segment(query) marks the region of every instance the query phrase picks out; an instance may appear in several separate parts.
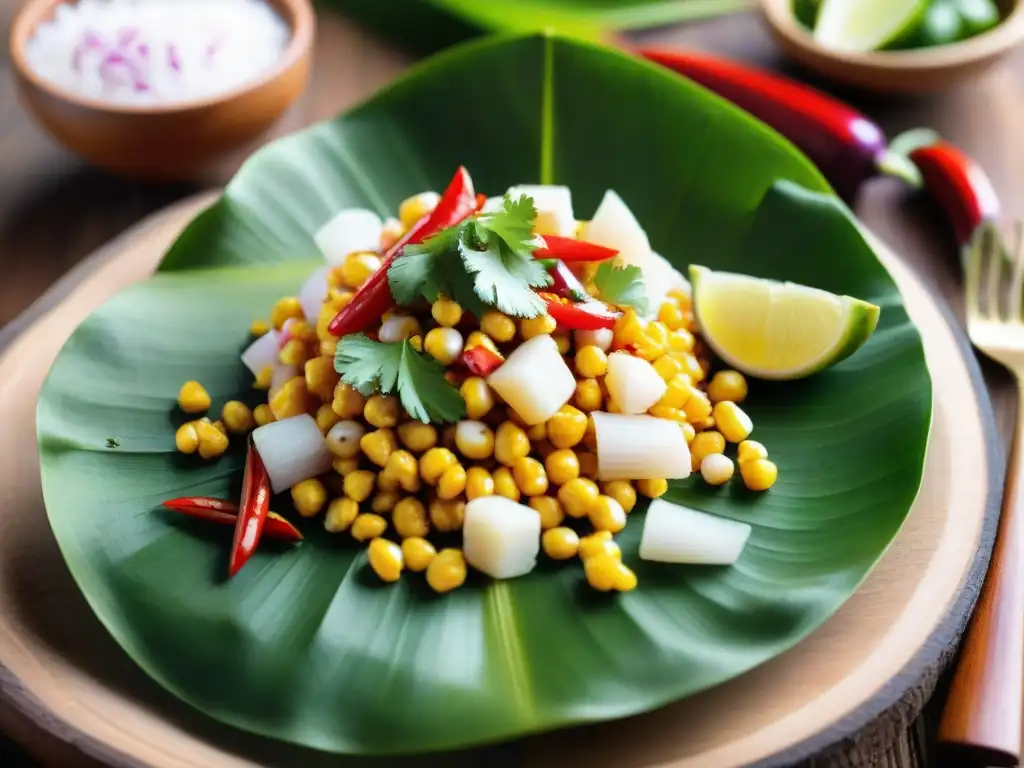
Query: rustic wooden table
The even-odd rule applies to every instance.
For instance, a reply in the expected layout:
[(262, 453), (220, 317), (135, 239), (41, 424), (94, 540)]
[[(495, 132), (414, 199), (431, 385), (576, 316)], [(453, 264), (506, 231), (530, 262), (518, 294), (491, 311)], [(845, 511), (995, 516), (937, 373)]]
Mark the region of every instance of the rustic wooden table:
[[(216, 173), (193, 184), (152, 187), (125, 182), (91, 168), (67, 153), (39, 130), (18, 104), (10, 76), (0, 80), (0, 327), (13, 319), (77, 262), (142, 217), (203, 188), (221, 185), (238, 164), (230, 161)], [(912, 126), (931, 126), (975, 156), (990, 173), (1008, 211), (1024, 211), (1024, 157), (1019, 138), (1024, 128), (1024, 49), (999, 68), (966, 87), (923, 99), (881, 99), (833, 90), (877, 120), (891, 136)], [(321, 12), (314, 75), (309, 91), (274, 131), (278, 135), (334, 114), (369, 94), (409, 63), (407, 58), (359, 32), (343, 20)], [(959, 313), (959, 265), (950, 232), (927, 201), (909, 198), (895, 181), (882, 179), (868, 185), (857, 202), (857, 213), (879, 235), (905, 257)], [(637, 35), (642, 42), (687, 46), (778, 69), (815, 82), (783, 59), (754, 13)], [(931, 714), (921, 720), (879, 765), (907, 767), (922, 764), (930, 721), (938, 707), (933, 703)], [(1007, 430), (1014, 405), (1009, 377), (997, 367), (982, 363), (1001, 429)], [(14, 744), (0, 736), (0, 766), (33, 765)], [(20, 0), (0, 0), (0, 17), (6, 29)], [(9, 59), (4, 55), (0, 68), (9, 69)]]

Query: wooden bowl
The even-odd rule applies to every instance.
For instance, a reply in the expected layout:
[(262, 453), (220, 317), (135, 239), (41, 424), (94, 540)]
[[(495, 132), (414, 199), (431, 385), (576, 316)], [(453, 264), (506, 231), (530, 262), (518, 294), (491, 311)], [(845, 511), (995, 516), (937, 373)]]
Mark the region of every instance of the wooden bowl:
[(759, 0), (762, 12), (775, 38), (787, 53), (804, 66), (834, 81), (871, 91), (902, 94), (935, 92), (946, 89), (983, 72), (1001, 59), (1024, 37), (1024, 0), (998, 0), (1003, 19), (997, 26), (987, 32), (957, 43), (915, 50), (883, 52), (853, 53), (833, 51), (818, 44), (813, 37), (794, 17), (791, 0)]
[(56, 7), (66, 0), (30, 0), (15, 17), (10, 34), (10, 50), (19, 94), (26, 107), (57, 140), (92, 163), (115, 174), (143, 181), (168, 181), (192, 179), (226, 155), (247, 145), (269, 128), (305, 89), (308, 79), (316, 18), (309, 0), (267, 0), (291, 28), (291, 39), (276, 66), (240, 88), (200, 99), (164, 105), (119, 105), (85, 97), (43, 79), (29, 67), (26, 55), (27, 45), (38, 25), (51, 17)]

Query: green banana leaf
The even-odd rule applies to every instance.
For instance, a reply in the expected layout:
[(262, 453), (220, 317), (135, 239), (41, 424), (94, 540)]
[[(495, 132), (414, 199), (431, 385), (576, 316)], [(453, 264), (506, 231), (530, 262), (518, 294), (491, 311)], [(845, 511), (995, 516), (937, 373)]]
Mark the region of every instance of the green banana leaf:
[[(43, 388), (37, 412), (43, 483), (49, 517), (68, 566), (96, 614), (132, 659), (174, 694), (224, 723), (317, 749), (349, 754), (416, 753), (474, 745), (565, 726), (641, 713), (731, 679), (792, 647), (835, 612), (854, 591), (898, 532), (919, 488), (931, 411), (931, 384), (919, 337), (890, 278), (862, 237), (854, 219), (807, 160), (767, 127), (690, 82), (625, 54), (567, 38), (537, 35), (475, 41), (437, 56), (345, 115), (273, 144), (251, 157), (218, 201), (188, 226), (154, 277), (119, 294), (86, 320), (63, 348)], [(734, 568), (655, 566), (636, 557), (645, 508), (638, 506), (620, 540), (641, 584), (633, 593), (600, 596), (585, 586), (580, 565), (541, 566), (527, 577), (497, 583), (475, 578), (448, 596), (431, 595), (418, 574), (385, 587), (372, 575), (356, 542), (324, 532), (318, 520), (300, 521), (308, 540), (289, 550), (267, 543), (236, 578), (223, 580), (231, 531), (160, 511), (160, 500), (192, 493), (232, 498), (240, 485), (241, 448), (212, 464), (174, 453), (175, 395), (182, 381), (196, 377), (211, 391), (215, 409), (232, 397), (257, 402), (239, 358), (252, 317), (265, 316), (274, 299), (294, 292), (316, 264), (312, 233), (342, 206), (368, 206), (385, 215), (410, 193), (443, 186), (460, 162), (471, 170), (478, 190), (495, 194), (518, 182), (570, 184), (579, 216), (590, 216), (607, 187), (617, 190), (635, 211), (657, 249), (681, 269), (690, 261), (859, 296), (882, 306), (880, 327), (862, 350), (834, 368), (798, 383), (753, 383), (747, 408), (781, 473), (768, 494), (748, 494), (738, 483), (714, 490), (696, 478), (672, 484), (670, 499), (754, 525), (750, 543)], [(294, 517), (284, 496), (273, 507)]]
[(431, 53), (470, 37), (488, 32), (523, 33), (546, 30), (591, 40), (607, 38), (613, 31), (636, 29), (703, 19), (748, 9), (753, 6), (753, 0), (322, 0), (323, 7), (336, 9), (385, 38), (409, 50), (419, 53)]

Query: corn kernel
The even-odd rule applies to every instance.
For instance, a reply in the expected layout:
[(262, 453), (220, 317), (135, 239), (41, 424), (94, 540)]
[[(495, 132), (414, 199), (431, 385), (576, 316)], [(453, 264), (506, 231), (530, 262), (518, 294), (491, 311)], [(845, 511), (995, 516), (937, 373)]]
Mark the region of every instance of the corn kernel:
[(731, 370), (724, 370), (716, 373), (708, 384), (707, 393), (712, 402), (721, 402), (728, 401), (739, 403), (744, 401), (748, 393), (748, 386), (746, 380), (741, 373)]
[(607, 371), (607, 356), (604, 351), (594, 345), (588, 345), (578, 350), (574, 358), (576, 372), (582, 377), (593, 379), (604, 375)]
[(495, 437), (493, 432), (487, 425), (479, 421), (465, 420), (458, 423), (455, 433), (455, 444), (460, 453), (470, 459), (479, 460), (488, 458), (494, 453), (495, 443)]
[(695, 472), (699, 471), (701, 463), (706, 456), (715, 453), (724, 453), (726, 444), (726, 440), (722, 434), (714, 430), (697, 433), (690, 445), (692, 470)]
[(510, 341), (515, 337), (516, 331), (516, 324), (510, 317), (499, 311), (491, 309), (485, 312), (480, 321), (480, 329), (497, 343), (506, 343)]
[(379, 255), (372, 252), (356, 252), (348, 255), (341, 266), (341, 275), (346, 287), (356, 289), (360, 287), (380, 268), (382, 263)]
[(293, 338), (286, 342), (279, 352), (279, 360), (282, 364), (296, 367), (297, 368), (304, 365), (308, 358), (308, 354), (307, 345), (299, 339)]
[(430, 485), (435, 485), (447, 469), (458, 464), (458, 460), (451, 450), (439, 447), (435, 447), (427, 451), (421, 458), (419, 464), (419, 472), (422, 479)]
[(603, 394), (599, 383), (594, 379), (582, 379), (577, 382), (574, 398), (575, 405), (580, 410), (586, 413), (592, 412), (600, 409), (603, 403)]
[(553, 451), (546, 457), (544, 466), (550, 482), (557, 486), (563, 485), (580, 476), (580, 465), (578, 457), (575, 452), (570, 449), (559, 449)]
[(667, 354), (662, 356), (655, 360), (652, 364), (655, 370), (663, 380), (667, 382), (671, 381), (674, 377), (683, 372), (683, 365), (675, 358)]
[(296, 376), (287, 381), (278, 388), (271, 398), (269, 404), (276, 420), (282, 420), (307, 413), (309, 409), (309, 400), (304, 377)]
[(568, 354), (571, 348), (571, 338), (568, 332), (561, 332), (557, 331), (551, 335), (556, 344), (556, 348), (559, 354), (564, 356)]
[(257, 426), (262, 426), (276, 420), (272, 410), (268, 404), (261, 404), (254, 409), (254, 419)]
[(270, 321), (273, 327), (277, 330), (281, 330), (285, 323), (290, 319), (304, 319), (304, 315), (301, 304), (297, 297), (285, 297), (276, 302), (271, 312)]
[(592, 505), (588, 509), (587, 515), (592, 526), (597, 530), (605, 530), (614, 534), (619, 532), (625, 528), (627, 520), (626, 514), (623, 508), (616, 499), (606, 495), (599, 495)]
[(420, 465), (412, 454), (404, 450), (393, 450), (388, 457), (384, 470), (379, 477), (379, 481), (391, 481), (404, 490), (411, 493), (419, 491), (421, 487), (420, 478)]
[(327, 434), (333, 426), (337, 424), (340, 420), (338, 416), (334, 412), (331, 403), (323, 403), (318, 408), (315, 415), (315, 419), (318, 427), (322, 433)]
[(697, 358), (691, 354), (684, 354), (676, 358), (683, 364), (683, 372), (690, 377), (693, 382), (698, 383), (704, 380), (705, 376), (705, 368)]
[(199, 436), (194, 422), (186, 422), (179, 427), (175, 434), (175, 442), (176, 448), (180, 453), (187, 454), (193, 454), (199, 449)]
[(342, 419), (354, 419), (362, 415), (367, 402), (367, 398), (348, 384), (340, 382), (335, 388), (332, 406), (335, 413)]
[(433, 545), (425, 539), (420, 537), (410, 537), (403, 540), (401, 546), (405, 564), (410, 571), (417, 572), (425, 571), (437, 553)]
[(544, 466), (534, 458), (528, 457), (521, 457), (514, 462), (512, 469), (513, 477), (522, 494), (528, 496), (538, 496), (544, 494), (548, 490), (549, 482)]
[(528, 438), (532, 442), (540, 442), (546, 440), (546, 422), (540, 422), (542, 423), (524, 427)]
[(410, 337), (409, 341), (410, 345), (415, 351), (419, 352), (423, 352), (423, 336), (420, 334)]
[(399, 218), (401, 226), (406, 230), (410, 229), (423, 217), (429, 214), (435, 209), (441, 198), (439, 194), (433, 191), (425, 191), (407, 198), (399, 205)]
[(323, 483), (319, 480), (314, 478), (299, 482), (291, 488), (291, 496), (296, 509), (302, 517), (314, 517), (321, 511), (327, 501), (327, 493)]
[(404, 233), (405, 229), (400, 220), (394, 217), (389, 217), (383, 223), (379, 244), (379, 248), (382, 253), (389, 251), (401, 238)]
[(360, 513), (353, 521), (350, 528), (353, 538), (359, 541), (364, 541), (376, 538), (384, 534), (387, 528), (387, 521), (381, 516), (371, 513)]
[(712, 413), (712, 407), (710, 402), (705, 393), (691, 387), (691, 394), (682, 408), (688, 420), (692, 423), (700, 423), (707, 419)]
[(373, 538), (368, 548), (368, 559), (371, 567), (381, 580), (387, 583), (398, 581), (404, 566), (404, 557), (401, 548), (395, 543), (382, 538)]
[(615, 591), (624, 592), (631, 591), (636, 588), (638, 581), (635, 572), (619, 561), (615, 574), (614, 587)]
[(494, 482), (490, 473), (485, 469), (481, 467), (470, 467), (467, 473), (467, 482), (465, 491), (467, 500), (471, 501), (476, 498), (493, 495), (495, 491)]
[(337, 533), (348, 529), (356, 519), (359, 513), (358, 503), (348, 498), (339, 498), (334, 500), (329, 504), (324, 522), (325, 529), (332, 533)]
[(465, 507), (465, 502), (458, 499), (448, 500), (436, 499), (430, 502), (429, 509), (430, 521), (439, 532), (446, 533), (453, 532), (461, 529), (464, 521)]
[(576, 452), (580, 467), (580, 473), (581, 477), (596, 480), (598, 472), (598, 466), (597, 457), (595, 453), (585, 451)]
[(752, 491), (764, 491), (769, 489), (776, 483), (778, 472), (777, 466), (768, 459), (754, 459), (740, 463), (740, 473), (745, 486)]
[(587, 516), (590, 508), (596, 501), (600, 494), (598, 487), (593, 481), (585, 478), (578, 478), (568, 482), (557, 491), (557, 498), (567, 515), (574, 518), (582, 518)]
[(686, 423), (686, 415), (684, 411), (678, 408), (674, 408), (659, 404), (652, 406), (649, 410), (649, 414), (655, 417), (665, 419), (682, 423)]
[(389, 492), (383, 491), (376, 494), (371, 501), (371, 508), (373, 512), (382, 515), (391, 512), (399, 502), (400, 498), (397, 492)]
[(396, 343), (418, 335), (422, 332), (419, 322), (414, 317), (403, 315), (391, 316), (383, 322), (378, 333), (378, 340), (384, 343)]
[(626, 514), (630, 513), (635, 506), (637, 499), (636, 491), (629, 481), (621, 480), (617, 480), (604, 483), (601, 487), (602, 493), (616, 500), (623, 509)]
[(220, 456), (227, 450), (229, 443), (228, 437), (209, 422), (199, 421), (194, 422), (199, 441), (198, 452), (202, 459), (212, 459)]
[(438, 593), (445, 593), (460, 587), (465, 581), (467, 573), (467, 566), (462, 552), (457, 549), (446, 548), (437, 553), (430, 562), (426, 570), (426, 579), (429, 586)]
[(181, 387), (177, 397), (177, 401), (181, 410), (187, 413), (202, 413), (209, 409), (211, 402), (210, 394), (196, 381), (188, 381)]
[(373, 463), (380, 467), (386, 466), (391, 455), (398, 447), (398, 440), (393, 430), (386, 428), (382, 428), (366, 434), (362, 436), (359, 442), (359, 447), (364, 455)]
[(599, 555), (606, 554), (621, 561), (621, 549), (614, 540), (610, 531), (602, 530), (581, 538), (578, 551), (579, 558), (585, 561), (590, 558)]
[(560, 526), (564, 520), (565, 515), (560, 504), (556, 498), (546, 495), (540, 495), (529, 498), (529, 506), (539, 513), (542, 530), (549, 530)]
[(399, 403), (397, 397), (375, 394), (368, 399), (363, 410), (363, 418), (372, 425), (379, 428), (387, 428), (396, 426), (398, 422), (399, 410)]
[(392, 511), (392, 521), (396, 531), (401, 538), (424, 537), (429, 533), (430, 527), (426, 507), (417, 497), (407, 497), (397, 502)]
[(463, 338), (460, 332), (453, 328), (440, 327), (429, 330), (424, 340), (424, 350), (443, 365), (450, 365), (458, 359), (462, 351)]
[(739, 443), (737, 451), (737, 463), (742, 464), (748, 461), (768, 458), (768, 452), (764, 445), (756, 441), (749, 440), (745, 440)]
[(549, 557), (556, 560), (567, 560), (576, 556), (579, 548), (579, 536), (573, 529), (564, 527), (556, 527), (544, 531), (541, 542), (544, 553)]
[(269, 389), (274, 372), (274, 365), (269, 365), (262, 368), (255, 378), (253, 385), (255, 389), (265, 390)]
[(460, 387), (460, 393), (466, 404), (467, 419), (474, 420), (482, 419), (493, 407), (495, 403), (494, 394), (484, 378), (480, 377), (467, 377)]
[(307, 390), (324, 401), (332, 400), (335, 388), (339, 381), (339, 375), (335, 369), (333, 358), (318, 356), (306, 361), (304, 370), (307, 386)]
[(578, 409), (568, 405), (564, 405), (547, 421), (548, 440), (557, 448), (570, 448), (578, 444), (584, 437), (587, 430), (588, 422), (588, 416)]
[(738, 443), (743, 441), (749, 436), (753, 429), (753, 424), (750, 418), (735, 402), (724, 400), (717, 403), (714, 407), (713, 414), (718, 431), (731, 443)]
[(250, 334), (257, 337), (262, 336), (269, 332), (271, 327), (269, 321), (262, 319), (257, 319), (252, 321), (250, 328)]
[(528, 340), (537, 336), (545, 334), (551, 334), (555, 331), (557, 324), (555, 320), (548, 314), (543, 314), (533, 318), (524, 318), (519, 321), (519, 328), (521, 336), (524, 340)]
[(668, 483), (666, 479), (644, 479), (636, 481), (636, 488), (639, 493), (651, 499), (659, 498), (668, 492)]
[(468, 479), (466, 470), (459, 464), (450, 467), (442, 474), (437, 483), (437, 493), (439, 499), (446, 500), (454, 499), (459, 496), (465, 491)]
[(622, 562), (607, 554), (599, 554), (588, 558), (584, 562), (584, 570), (587, 581), (595, 590), (606, 592), (614, 589), (618, 579), (618, 569)]
[(676, 331), (686, 326), (686, 319), (682, 311), (677, 304), (670, 302), (665, 302), (659, 308), (657, 319), (661, 322), (671, 331)]
[(682, 327), (673, 331), (669, 334), (668, 345), (670, 352), (679, 353), (689, 353), (693, 351), (696, 345), (696, 341), (692, 333), (684, 327)]
[(358, 470), (360, 461), (357, 456), (352, 458), (335, 458), (332, 462), (332, 466), (335, 472), (343, 478), (349, 474)]
[(525, 431), (519, 426), (510, 421), (505, 421), (498, 427), (494, 441), (494, 456), (502, 465), (511, 466), (519, 459), (528, 455), (531, 449), (531, 443)]
[[(431, 309), (432, 318), (441, 326), (452, 328), (458, 324), (462, 318), (463, 314), (463, 308), (456, 302), (446, 298), (440, 298), (433, 302)], [(461, 336), (459, 343), (461, 347)]]
[(496, 469), (492, 475), (495, 494), (505, 497), (517, 502), (520, 500), (521, 494), (519, 489), (510, 470), (506, 466), (501, 466)]
[(438, 437), (436, 427), (417, 421), (409, 421), (398, 426), (397, 430), (399, 441), (410, 451), (414, 453), (422, 453), (436, 445)]
[(687, 422), (682, 422), (680, 426), (687, 444), (690, 445), (694, 439), (697, 433), (695, 427), (691, 424)]
[(731, 459), (720, 453), (713, 453), (705, 457), (701, 463), (700, 471), (702, 476), (706, 483), (713, 486), (719, 486), (725, 484), (733, 476), (735, 467)]
[(344, 479), (344, 491), (346, 496), (357, 502), (362, 502), (369, 498), (373, 491), (376, 478), (373, 472), (366, 470), (357, 470), (346, 475)]

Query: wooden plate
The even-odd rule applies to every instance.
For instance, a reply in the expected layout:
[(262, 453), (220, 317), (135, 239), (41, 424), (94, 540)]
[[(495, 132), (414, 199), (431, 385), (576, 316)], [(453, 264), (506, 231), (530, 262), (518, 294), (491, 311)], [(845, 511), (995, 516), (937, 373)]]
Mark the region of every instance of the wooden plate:
[[(952, 653), (980, 587), (994, 536), (1003, 465), (987, 395), (968, 345), (929, 290), (883, 245), (877, 244), (922, 332), (935, 387), (934, 420), (923, 488), (901, 533), (863, 587), (832, 619), (792, 651), (735, 680), (650, 715), (533, 738), (487, 751), (435, 760), (445, 766), (482, 763), (561, 767), (573, 765), (660, 768), (724, 768), (743, 765), (788, 765), (818, 753), (869, 759), (894, 741), (915, 718)], [(92, 615), (67, 572), (50, 531), (40, 493), (33, 408), (40, 385), (63, 342), (93, 309), (121, 288), (146, 277), (184, 224), (212, 198), (205, 196), (178, 205), (147, 220), (112, 243), (61, 282), (0, 340), (0, 449), (4, 458), (0, 471), (0, 627), (0, 725), (41, 758), (60, 766), (100, 764), (168, 768), (239, 768), (258, 765), (313, 767), (357, 763), (243, 734), (200, 715), (159, 688), (126, 657)], [(841, 743), (857, 733), (856, 744)], [(832, 764), (827, 756), (814, 765)]]

